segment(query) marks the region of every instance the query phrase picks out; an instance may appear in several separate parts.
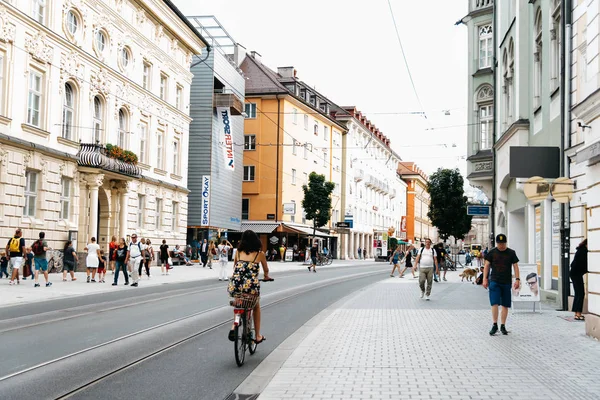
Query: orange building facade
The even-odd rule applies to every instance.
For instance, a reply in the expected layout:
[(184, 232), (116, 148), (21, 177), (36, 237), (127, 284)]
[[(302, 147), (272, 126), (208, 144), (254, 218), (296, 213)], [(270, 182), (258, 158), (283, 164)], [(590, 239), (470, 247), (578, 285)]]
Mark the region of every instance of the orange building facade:
[(435, 243), (438, 239), (437, 229), (432, 226), (431, 222), (427, 216), (429, 209), (430, 201), (430, 197), (427, 191), (428, 176), (414, 163), (410, 162), (400, 162), (398, 165), (398, 175), (405, 181), (408, 186), (407, 191), (407, 203), (405, 232), (401, 232), (401, 238), (416, 244), (417, 244), (429, 237)]

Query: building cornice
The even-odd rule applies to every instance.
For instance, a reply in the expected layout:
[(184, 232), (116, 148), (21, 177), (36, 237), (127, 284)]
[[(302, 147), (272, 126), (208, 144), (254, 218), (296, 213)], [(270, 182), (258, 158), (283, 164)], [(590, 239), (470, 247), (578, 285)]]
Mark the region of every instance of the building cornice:
[(479, 150), (476, 154), (472, 155), (467, 158), (467, 161), (475, 161), (490, 160), (493, 158), (493, 154), (491, 149), (487, 150)]
[(470, 11), (465, 18), (474, 18), (485, 15), (492, 14), (493, 12), (493, 6), (488, 6), (490, 7)]
[(592, 93), (583, 100), (576, 105), (571, 109), (573, 113), (577, 116), (577, 118), (582, 120), (584, 124), (590, 124), (594, 120), (600, 116), (600, 88)]
[(517, 131), (524, 129), (529, 129), (530, 123), (528, 119), (519, 119), (512, 124), (504, 133), (499, 139), (494, 146), (495, 149), (499, 149), (511, 139)]
[(490, 67), (487, 68), (479, 69), (474, 73), (473, 72), (472, 77), (484, 76), (491, 75), (489, 76), (493, 75), (493, 69)]

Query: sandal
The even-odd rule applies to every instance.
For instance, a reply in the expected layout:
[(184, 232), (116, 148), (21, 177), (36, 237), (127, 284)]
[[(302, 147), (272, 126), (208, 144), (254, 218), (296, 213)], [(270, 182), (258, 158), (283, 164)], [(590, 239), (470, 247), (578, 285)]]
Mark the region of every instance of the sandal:
[(228, 335), (228, 339), (233, 342), (235, 341), (235, 332), (232, 328), (232, 330), (230, 330)]
[(264, 336), (263, 335), (261, 340), (254, 340), (255, 345), (256, 344), (259, 344), (265, 341), (266, 341), (266, 337)]
[(585, 317), (583, 316), (575, 316), (574, 319), (580, 321), (585, 321)]

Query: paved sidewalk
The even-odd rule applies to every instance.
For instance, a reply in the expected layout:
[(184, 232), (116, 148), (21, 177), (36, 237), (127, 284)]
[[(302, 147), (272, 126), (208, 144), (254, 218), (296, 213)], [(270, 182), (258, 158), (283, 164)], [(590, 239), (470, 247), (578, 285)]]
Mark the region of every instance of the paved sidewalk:
[[(50, 274), (51, 287), (45, 287), (44, 276), (40, 274), (39, 281), (42, 287), (34, 288), (32, 278), (22, 279), (20, 285), (9, 285), (9, 279), (0, 279), (0, 286), (2, 294), (0, 301), (0, 308), (17, 304), (30, 303), (68, 297), (95, 294), (120, 290), (136, 290), (136, 288), (123, 285), (124, 277), (120, 273), (119, 280), (119, 286), (111, 286), (114, 279), (112, 272), (108, 271), (105, 278), (106, 283), (86, 283), (86, 272), (75, 272), (76, 281), (71, 281), (68, 274), (66, 283), (62, 281), (62, 274)], [(140, 278), (140, 287), (155, 286), (160, 285), (213, 279), (218, 282), (219, 268), (218, 264), (214, 265), (212, 270), (207, 267), (203, 268), (201, 264), (194, 264), (190, 266), (176, 266), (166, 275), (161, 275), (160, 267), (153, 265), (151, 269), (151, 280), (144, 275)], [(306, 271), (306, 266), (296, 262), (268, 262), (271, 274), (295, 270)], [(333, 265), (317, 267), (320, 269), (326, 269), (345, 266), (374, 264), (374, 260), (334, 260)], [(233, 262), (228, 262), (228, 269), (233, 268)]]
[(600, 399), (599, 361), (600, 357), (600, 343), (584, 336), (584, 324), (565, 319), (572, 314), (544, 309), (543, 313), (519, 312), (510, 315), (507, 324), (510, 335), (490, 337), (491, 318), (485, 289), (467, 282), (461, 283), (457, 272), (449, 273), (449, 282), (434, 284), (431, 301), (420, 300), (416, 280), (389, 278), (365, 289), (331, 309), (324, 311), (319, 324), (291, 351), (292, 337), (282, 344), (282, 351), (275, 350), (263, 363), (271, 368), (285, 355), (291, 353), (260, 396), (258, 400), (305, 399), (581, 399)]

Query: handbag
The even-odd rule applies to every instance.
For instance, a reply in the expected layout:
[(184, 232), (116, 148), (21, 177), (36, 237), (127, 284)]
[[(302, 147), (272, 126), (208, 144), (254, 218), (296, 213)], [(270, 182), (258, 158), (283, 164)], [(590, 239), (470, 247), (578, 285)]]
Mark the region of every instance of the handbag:
[[(174, 264), (173, 263), (172, 258), (170, 257), (168, 257), (167, 262), (167, 266), (170, 267)], [(170, 269), (172, 268), (168, 268)]]

